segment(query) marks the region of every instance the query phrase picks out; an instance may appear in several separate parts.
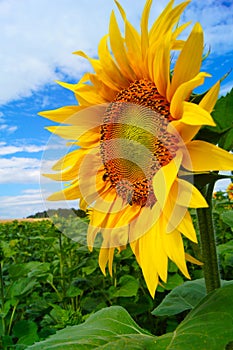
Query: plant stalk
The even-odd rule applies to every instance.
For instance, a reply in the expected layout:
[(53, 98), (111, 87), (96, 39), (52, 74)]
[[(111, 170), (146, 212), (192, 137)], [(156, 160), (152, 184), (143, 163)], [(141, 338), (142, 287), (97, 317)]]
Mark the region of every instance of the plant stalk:
[(212, 214), (212, 195), (214, 186), (214, 182), (212, 182), (203, 189), (201, 191), (205, 198), (209, 206), (208, 208), (201, 208), (197, 209), (197, 214), (200, 233), (201, 243), (202, 257), (204, 265), (203, 264), (203, 269), (206, 287), (207, 293), (209, 293), (214, 290), (221, 286), (219, 269), (216, 245), (215, 235)]

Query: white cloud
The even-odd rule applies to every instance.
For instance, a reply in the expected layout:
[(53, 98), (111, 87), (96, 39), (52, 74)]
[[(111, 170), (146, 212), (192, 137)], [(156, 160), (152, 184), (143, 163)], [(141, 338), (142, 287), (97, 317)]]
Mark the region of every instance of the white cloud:
[(39, 183), (40, 179), (40, 160), (35, 158), (12, 157), (11, 159), (5, 158), (1, 158), (0, 179), (0, 184), (16, 183), (21, 184), (32, 184)]
[[(1, 0), (0, 8), (1, 52), (0, 56), (1, 78), (0, 103), (5, 103), (17, 98), (28, 96), (33, 92), (46, 84), (51, 83), (56, 79), (62, 78), (62, 74), (67, 74), (71, 77), (77, 78), (89, 67), (83, 59), (71, 54), (75, 50), (83, 50), (92, 56), (97, 52), (98, 41), (108, 30), (108, 23), (111, 10), (116, 8), (114, 1), (96, 0), (87, 1), (83, 0), (76, 1), (70, 0), (42, 0), (38, 1), (26, 0)], [(193, 0), (186, 11), (185, 20), (200, 21), (205, 29), (205, 36), (207, 44), (212, 46), (212, 51), (220, 53), (230, 51), (233, 47), (231, 30), (232, 28), (231, 9), (221, 5), (222, 1), (208, 0), (204, 2), (197, 0)], [(139, 21), (145, 0), (139, 0), (133, 3), (127, 0), (122, 0), (121, 2), (127, 13), (130, 20), (139, 27)], [(167, 3), (167, 0), (153, 2), (150, 22), (155, 19)]]
[(8, 145), (4, 142), (1, 142), (0, 147), (1, 145), (0, 152), (0, 156), (3, 156), (17, 153), (22, 152), (34, 153), (42, 151), (46, 150), (44, 145), (39, 146), (33, 145), (24, 145), (20, 146)]
[(10, 134), (14, 133), (18, 128), (17, 126), (13, 125), (11, 125), (11, 126), (6, 123), (6, 118), (5, 118), (3, 113), (1, 111), (0, 114), (0, 132), (2, 132)]
[(13, 218), (24, 218), (30, 215), (49, 209), (53, 209), (64, 208), (68, 209), (73, 208), (78, 208), (77, 201), (50, 202), (46, 202), (45, 198), (47, 197), (49, 193), (47, 193), (40, 189), (28, 189), (21, 192), (20, 194), (12, 196), (0, 196), (0, 219)]

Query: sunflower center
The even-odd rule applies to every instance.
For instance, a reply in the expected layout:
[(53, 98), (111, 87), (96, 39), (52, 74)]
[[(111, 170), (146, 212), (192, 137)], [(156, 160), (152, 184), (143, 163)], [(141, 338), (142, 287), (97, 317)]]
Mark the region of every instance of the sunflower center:
[(156, 201), (153, 189), (152, 182), (154, 176), (159, 169), (169, 163), (175, 156), (177, 149), (177, 140), (175, 136), (167, 131), (167, 127), (172, 118), (169, 109), (169, 103), (159, 94), (155, 85), (150, 81), (143, 79), (130, 84), (128, 88), (123, 90), (118, 93), (114, 101), (110, 104), (106, 110), (103, 123), (101, 127), (101, 137), (100, 148), (102, 160), (106, 170), (104, 180), (109, 179), (112, 185), (123, 199), (130, 204), (136, 204), (142, 206), (152, 206)]

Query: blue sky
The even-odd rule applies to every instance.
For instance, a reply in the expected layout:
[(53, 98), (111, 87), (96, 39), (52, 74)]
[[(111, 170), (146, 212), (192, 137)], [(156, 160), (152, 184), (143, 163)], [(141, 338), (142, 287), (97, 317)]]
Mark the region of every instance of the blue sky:
[[(0, 158), (1, 162), (0, 175), (0, 218), (14, 218), (25, 217), (38, 211), (45, 210), (47, 206), (43, 199), (52, 188), (51, 184), (43, 180), (41, 185), (41, 158), (49, 158), (43, 153), (48, 142), (51, 148), (59, 152), (64, 150), (64, 143), (57, 139), (51, 141), (49, 132), (43, 128), (50, 125), (50, 122), (36, 114), (40, 111), (76, 103), (72, 93), (56, 84), (54, 80), (60, 80), (68, 82), (75, 82), (91, 67), (81, 58), (71, 54), (75, 51), (82, 50), (91, 56), (96, 55), (98, 42), (102, 36), (108, 32), (108, 22), (111, 11), (116, 8), (113, 0), (19, 0), (0, 0), (0, 28), (1, 38), (0, 71), (1, 80), (0, 89)], [(202, 70), (210, 72), (213, 76), (204, 87), (207, 88), (226, 73), (233, 68), (233, 41), (232, 37), (233, 17), (233, 0), (223, 1), (208, 0), (204, 2), (200, 0), (193, 0), (189, 5), (184, 14), (182, 21), (200, 22), (204, 28), (206, 48), (211, 48), (211, 53), (204, 63)], [(128, 15), (129, 20), (138, 28), (144, 0), (122, 0), (121, 3)], [(150, 24), (154, 20), (168, 2), (164, 0), (154, 0), (151, 11)], [(233, 72), (222, 83), (221, 94), (225, 94), (233, 87)], [(61, 203), (51, 203), (50, 206), (61, 207)], [(219, 183), (219, 187), (224, 186)]]

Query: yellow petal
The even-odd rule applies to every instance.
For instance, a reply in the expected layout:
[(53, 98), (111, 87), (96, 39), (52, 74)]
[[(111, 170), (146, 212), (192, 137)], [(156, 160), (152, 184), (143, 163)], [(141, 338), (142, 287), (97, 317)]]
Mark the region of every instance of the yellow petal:
[(179, 170), (182, 159), (182, 154), (177, 152), (176, 156), (170, 163), (165, 166), (161, 167), (154, 177), (153, 182), (153, 187), (155, 195), (161, 207), (163, 208), (165, 204), (169, 194), (171, 187), (177, 176), (177, 174)]
[(190, 277), (187, 268), (185, 259), (185, 255), (183, 243), (181, 235), (177, 230), (174, 230), (174, 231), (168, 234), (163, 234), (163, 245), (167, 255), (169, 258), (171, 260), (178, 266), (181, 271), (185, 276), (186, 277), (190, 279)]
[(131, 68), (126, 54), (124, 42), (121, 35), (115, 16), (114, 12), (112, 12), (110, 20), (109, 32), (110, 38), (110, 42), (113, 54), (121, 70), (121, 71), (126, 78), (132, 81), (136, 79), (136, 77)]
[(108, 37), (106, 34), (101, 40), (99, 44), (98, 51), (99, 56), (102, 68), (100, 73), (98, 75), (105, 83), (107, 85), (112, 89), (115, 91), (119, 91), (123, 88), (128, 86), (128, 80), (124, 77), (119, 69), (115, 63), (109, 51), (107, 43)]
[(191, 164), (186, 155), (183, 159), (182, 165), (188, 170), (199, 172), (205, 171), (226, 170), (233, 170), (233, 155), (222, 149), (216, 146), (206, 142), (197, 140), (195, 141), (191, 141), (187, 146), (188, 151), (191, 159)]
[(140, 36), (134, 27), (126, 20), (125, 23), (125, 40), (127, 48), (127, 55), (133, 69), (137, 77), (137, 79), (143, 78), (147, 75), (144, 69), (144, 64), (142, 59), (142, 55), (140, 41)]
[(197, 239), (195, 229), (193, 225), (192, 219), (189, 212), (187, 210), (181, 222), (177, 227), (177, 230), (181, 232), (183, 234), (190, 240), (196, 243), (197, 243)]
[(186, 261), (190, 262), (197, 265), (201, 266), (204, 264), (190, 255), (186, 253), (185, 252), (185, 257)]
[(134, 240), (138, 239), (151, 229), (153, 227), (154, 227), (159, 218), (161, 210), (159, 205), (155, 204), (152, 208), (146, 206), (140, 209), (140, 211), (133, 221), (130, 226), (130, 241), (134, 241)]
[(211, 110), (213, 110), (218, 98), (220, 86), (220, 81), (218, 81), (205, 95), (199, 104), (199, 106), (200, 106), (210, 113), (213, 111)]
[(79, 128), (81, 127), (73, 126), (51, 126), (45, 128), (52, 133), (61, 137), (65, 139), (74, 140), (78, 140), (78, 139), (87, 129), (88, 128), (82, 129)]
[[(41, 116), (46, 117), (46, 118), (55, 122), (62, 123), (67, 123), (65, 124), (71, 123), (71, 116), (75, 114), (84, 108), (83, 106), (65, 106), (67, 107), (62, 107), (54, 110), (44, 111), (37, 113)], [(73, 123), (75, 121), (74, 118), (72, 119)]]
[[(152, 51), (153, 59), (153, 80), (160, 94), (161, 95), (165, 97), (167, 89), (170, 84), (170, 59), (171, 41), (171, 37), (170, 32), (169, 34), (163, 37), (162, 43), (158, 46), (157, 45), (156, 49), (154, 53)], [(150, 61), (150, 57), (148, 57), (148, 62)]]
[(90, 106), (98, 104), (102, 104), (108, 102), (108, 101), (101, 96), (98, 92), (98, 91), (94, 86), (83, 84), (79, 84), (79, 85), (75, 90), (75, 95), (77, 99), (81, 105)]
[(99, 78), (101, 77), (93, 74), (89, 74), (89, 79), (94, 86), (96, 91), (99, 93), (104, 101), (110, 102), (115, 99), (116, 93), (115, 89), (116, 88), (112, 89), (107, 85), (105, 79), (104, 82)]
[(189, 102), (183, 102), (183, 114), (181, 119), (179, 120), (186, 124), (199, 126), (204, 125), (216, 126), (216, 125), (211, 116), (209, 112), (208, 112), (199, 105)]
[(84, 158), (80, 165), (79, 170), (79, 183), (82, 196), (85, 200), (90, 205), (99, 197), (102, 192), (108, 189), (110, 185), (110, 181), (103, 181), (103, 176), (105, 171), (100, 158), (95, 154), (88, 153)]
[(99, 258), (99, 265), (101, 270), (104, 275), (106, 275), (106, 273), (105, 271), (107, 263), (109, 264), (109, 271), (111, 276), (112, 274), (112, 264), (114, 253), (115, 248), (102, 248), (100, 249)]
[(148, 22), (150, 10), (152, 4), (152, 0), (147, 0), (142, 14), (141, 23), (141, 46), (142, 58), (144, 59), (147, 52), (147, 50), (149, 46), (149, 41), (148, 26)]
[(141, 51), (141, 47), (140, 36), (136, 29), (135, 29), (127, 19), (125, 12), (121, 6), (118, 1), (114, 0), (118, 8), (125, 23), (125, 41), (127, 49), (127, 55), (134, 72), (136, 73), (138, 79), (144, 77), (143, 72), (143, 64)]
[(77, 162), (79, 165), (81, 161), (80, 159), (82, 159), (84, 155), (89, 152), (89, 150), (77, 149), (68, 153), (63, 157), (58, 160), (53, 166), (52, 169), (56, 171), (63, 170), (71, 167), (75, 165), (73, 164)]
[[(47, 127), (46, 129), (55, 134), (65, 139), (73, 140), (77, 140), (85, 133), (100, 126), (102, 124), (103, 116), (104, 112), (106, 108), (106, 105), (98, 105), (100, 106), (95, 106), (83, 109), (76, 113), (71, 116), (73, 125), (75, 121), (75, 125), (69, 126), (55, 126)], [(69, 122), (69, 119), (66, 120)]]
[(182, 179), (176, 179), (176, 181), (173, 186), (171, 193), (171, 196), (176, 204), (187, 208), (201, 208), (208, 207), (208, 205), (205, 199), (197, 188), (189, 182)]
[(72, 53), (75, 54), (84, 58), (88, 60), (97, 74), (100, 72), (101, 68), (100, 62), (96, 59), (93, 59), (91, 58), (82, 51), (77, 51)]
[(202, 61), (203, 45), (203, 32), (200, 24), (196, 23), (189, 37), (185, 43), (183, 48), (177, 60), (174, 70), (174, 74), (172, 80), (170, 92), (169, 96), (172, 97), (179, 86), (184, 83), (192, 79), (197, 75), (200, 70), (201, 65)]
[[(150, 31), (150, 39), (152, 43), (158, 36), (162, 36), (173, 28), (175, 24), (179, 21), (179, 18), (182, 13), (189, 2), (189, 1), (184, 2), (178, 5), (173, 9), (172, 8), (174, 2), (173, 0), (168, 3), (168, 4), (164, 10), (156, 21), (153, 25)], [(182, 26), (177, 28), (174, 32), (174, 38), (176, 38), (184, 29), (186, 25), (185, 24)]]
[(77, 199), (81, 197), (81, 194), (78, 181), (75, 181), (75, 182), (64, 189), (64, 190), (57, 192), (54, 193), (47, 198), (47, 200), (51, 201), (55, 201), (72, 200)]
[(185, 144), (191, 141), (198, 132), (200, 130), (201, 126), (197, 125), (199, 126), (188, 125), (183, 123), (179, 120), (180, 121), (173, 121), (170, 123), (171, 127), (176, 129), (184, 143)]
[(182, 117), (183, 111), (183, 102), (188, 99), (193, 89), (203, 84), (204, 82), (205, 77), (209, 77), (210, 75), (206, 73), (200, 73), (192, 79), (180, 85), (177, 89), (172, 98), (170, 108), (171, 115), (172, 115), (174, 119), (179, 119)]

